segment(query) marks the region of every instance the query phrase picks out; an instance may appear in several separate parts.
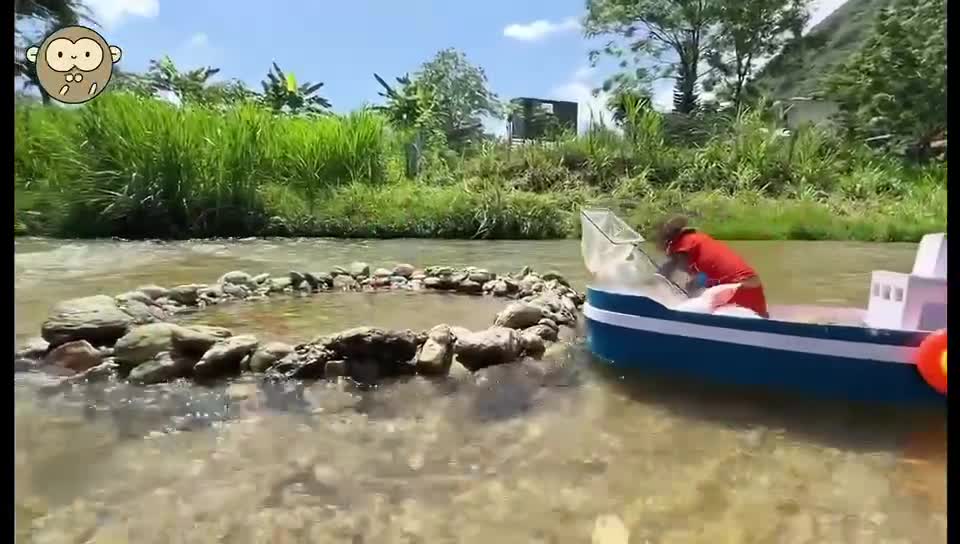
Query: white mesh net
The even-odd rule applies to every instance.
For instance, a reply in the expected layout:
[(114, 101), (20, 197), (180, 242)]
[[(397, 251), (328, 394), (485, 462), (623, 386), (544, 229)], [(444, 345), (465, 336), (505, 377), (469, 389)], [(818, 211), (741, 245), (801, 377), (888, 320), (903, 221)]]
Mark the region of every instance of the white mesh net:
[(606, 288), (643, 294), (671, 306), (687, 298), (675, 290), (663, 277), (656, 274), (656, 267), (645, 254), (637, 250), (637, 246), (646, 240), (610, 210), (599, 208), (581, 210), (581, 250), (585, 265), (592, 276), (594, 285)]

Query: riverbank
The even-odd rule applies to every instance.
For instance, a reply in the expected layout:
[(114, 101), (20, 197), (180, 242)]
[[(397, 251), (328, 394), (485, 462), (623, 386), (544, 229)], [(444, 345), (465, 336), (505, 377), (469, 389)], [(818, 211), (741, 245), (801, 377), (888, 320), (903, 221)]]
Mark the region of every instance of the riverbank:
[(918, 168), (844, 146), (810, 129), (786, 139), (775, 134), (760, 116), (738, 118), (728, 129), (692, 145), (674, 142), (658, 127), (629, 137), (602, 128), (553, 144), (513, 148), (491, 142), (458, 155), (446, 150), (427, 150), (415, 180), (405, 176), (405, 149), (411, 138), (370, 111), (312, 119), (277, 117), (248, 106), (222, 111), (174, 107), (166, 103), (116, 94), (74, 110), (17, 105), (15, 136), (15, 233), (59, 237), (181, 238), (227, 236), (308, 236), (381, 238), (532, 239), (568, 238), (579, 236), (578, 208), (591, 205), (613, 207), (644, 231), (663, 214), (681, 212), (696, 216), (698, 224), (720, 238), (754, 240), (917, 241), (923, 234), (946, 228), (946, 165), (940, 164)]

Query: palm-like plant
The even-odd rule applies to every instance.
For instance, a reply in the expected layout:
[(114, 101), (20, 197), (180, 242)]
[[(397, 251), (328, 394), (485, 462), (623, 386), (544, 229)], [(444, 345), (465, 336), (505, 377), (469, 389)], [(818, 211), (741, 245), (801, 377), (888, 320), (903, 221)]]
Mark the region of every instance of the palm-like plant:
[(293, 73), (285, 73), (275, 61), (265, 80), (261, 82), (263, 90), (263, 102), (276, 113), (287, 111), (294, 114), (323, 114), (332, 107), (330, 102), (322, 96), (315, 94), (325, 84), (321, 82), (315, 83), (305, 82), (299, 86)]

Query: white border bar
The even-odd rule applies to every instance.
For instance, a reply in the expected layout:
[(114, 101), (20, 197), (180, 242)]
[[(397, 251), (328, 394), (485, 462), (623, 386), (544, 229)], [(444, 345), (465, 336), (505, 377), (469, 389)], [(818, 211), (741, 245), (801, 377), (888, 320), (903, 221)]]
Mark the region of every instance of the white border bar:
[(815, 338), (711, 326), (625, 314), (596, 308), (584, 303), (583, 312), (588, 319), (607, 324), (625, 328), (689, 338), (694, 338), (777, 350), (893, 363), (912, 364), (917, 348), (840, 340)]

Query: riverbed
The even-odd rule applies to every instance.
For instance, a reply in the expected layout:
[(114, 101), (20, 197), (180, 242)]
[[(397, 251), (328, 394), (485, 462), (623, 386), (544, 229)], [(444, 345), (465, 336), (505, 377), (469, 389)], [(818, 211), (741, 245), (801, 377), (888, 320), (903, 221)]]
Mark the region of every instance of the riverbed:
[[(504, 366), (480, 384), (455, 386), (416, 378), (363, 391), (341, 382), (266, 387), (252, 381), (214, 387), (167, 385), (142, 388), (111, 384), (49, 395), (36, 377), (15, 378), (17, 540), (21, 542), (464, 542), (545, 543), (590, 542), (600, 516), (615, 516), (630, 533), (629, 542), (933, 542), (946, 540), (946, 423), (939, 413), (881, 410), (762, 395), (669, 380), (617, 376), (594, 365), (581, 344), (551, 352), (536, 378)], [(50, 306), (61, 299), (101, 293), (114, 294), (148, 283), (164, 285), (212, 281), (228, 270), (282, 274), (290, 270), (322, 270), (360, 260), (387, 267), (399, 262), (483, 267), (493, 271), (558, 270), (581, 290), (586, 279), (577, 241), (530, 242), (269, 240), (182, 242), (16, 240), (16, 341), (35, 337)], [(505, 302), (493, 299), (405, 293), (327, 293), (312, 298), (218, 306), (189, 319), (271, 339), (295, 343), (359, 324), (423, 330), (439, 323), (483, 329)], [(801, 242), (734, 243), (763, 276), (771, 303), (864, 305), (871, 269), (910, 270), (915, 245)]]

